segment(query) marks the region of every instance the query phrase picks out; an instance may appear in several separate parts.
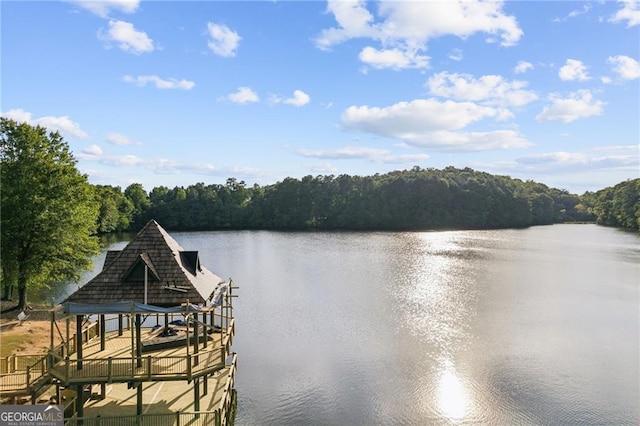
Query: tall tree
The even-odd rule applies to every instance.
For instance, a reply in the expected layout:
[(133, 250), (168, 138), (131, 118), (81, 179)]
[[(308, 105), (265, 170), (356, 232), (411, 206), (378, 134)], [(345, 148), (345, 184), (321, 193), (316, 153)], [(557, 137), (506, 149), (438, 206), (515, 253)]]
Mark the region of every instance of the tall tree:
[(45, 128), (0, 118), (0, 140), (1, 246), (1, 258), (2, 270), (8, 272), (2, 276), (10, 286), (17, 284), (19, 300), (17, 305), (21, 310), (27, 306), (27, 289), (46, 288), (66, 281), (80, 279), (80, 273), (91, 266), (91, 256), (99, 252), (99, 243), (95, 234), (98, 209), (93, 190), (86, 177), (77, 170), (76, 162), (67, 144), (58, 132), (47, 133)]

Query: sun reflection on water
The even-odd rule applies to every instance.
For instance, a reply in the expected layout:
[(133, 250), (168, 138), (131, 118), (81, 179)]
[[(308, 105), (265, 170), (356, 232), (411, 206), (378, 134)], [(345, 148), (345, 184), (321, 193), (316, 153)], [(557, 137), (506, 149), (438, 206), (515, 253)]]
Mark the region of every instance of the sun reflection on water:
[(451, 366), (447, 366), (441, 373), (439, 378), (437, 392), (437, 398), (438, 408), (442, 415), (447, 418), (453, 420), (459, 420), (464, 418), (468, 413), (470, 406), (470, 400), (468, 392), (463, 382), (456, 373), (455, 369)]

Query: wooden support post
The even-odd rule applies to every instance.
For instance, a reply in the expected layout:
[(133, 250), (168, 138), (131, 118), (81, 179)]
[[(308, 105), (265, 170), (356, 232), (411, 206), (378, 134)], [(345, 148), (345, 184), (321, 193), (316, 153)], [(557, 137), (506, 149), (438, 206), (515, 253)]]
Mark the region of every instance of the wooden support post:
[(189, 340), (189, 328), (188, 324), (189, 318), (189, 302), (187, 299), (185, 319), (187, 324), (186, 331), (186, 349), (187, 357), (189, 357), (189, 349), (190, 345)]
[[(130, 329), (131, 343), (131, 361), (132, 371), (133, 373), (135, 363), (136, 353), (136, 348), (134, 331)], [(127, 320), (127, 324), (130, 324), (131, 320), (133, 317), (133, 306), (131, 314), (128, 314)]]
[(169, 324), (169, 315), (170, 314), (166, 313), (164, 315), (164, 329), (165, 331), (168, 330)]
[(143, 398), (143, 387), (142, 383), (138, 383), (137, 386), (137, 395), (136, 414), (139, 416), (143, 414), (142, 410)]
[(205, 311), (203, 314), (202, 320), (203, 324), (203, 331), (204, 345), (204, 349), (207, 349), (208, 335), (208, 331), (206, 325), (206, 319), (207, 315)]
[(105, 317), (104, 313), (99, 316), (99, 320), (100, 346), (100, 350), (104, 352), (106, 345), (106, 339), (105, 334), (106, 332)]
[(101, 383), (100, 388), (101, 386), (100, 395), (102, 400), (104, 400), (106, 397), (107, 392), (106, 391), (106, 383)]
[(84, 417), (84, 393), (83, 386), (81, 383), (80, 385), (76, 385), (76, 408), (77, 416), (81, 418), (82, 417)]
[(51, 312), (52, 316), (51, 314), (50, 334), (50, 351), (53, 351), (54, 347), (54, 330), (55, 316), (55, 312), (53, 309)]
[(123, 321), (122, 323), (123, 318), (122, 314), (118, 314), (118, 336), (122, 336), (123, 332)]
[(65, 318), (66, 326), (66, 352), (65, 356), (68, 357), (70, 353), (70, 334), (69, 330), (70, 322), (70, 317), (68, 316)]
[(135, 319), (136, 347), (137, 367), (142, 367), (142, 353), (141, 330), (141, 314), (136, 314)]
[[(198, 365), (199, 361), (199, 359), (197, 356), (199, 352), (199, 340), (200, 336), (199, 331), (198, 316), (197, 312), (193, 314), (194, 320), (193, 322), (194, 326), (194, 345), (195, 365)], [(189, 328), (189, 323), (187, 323), (187, 328)]]
[(82, 363), (83, 354), (82, 349), (83, 344), (82, 333), (82, 329), (83, 315), (76, 315), (76, 334), (75, 338), (76, 348), (77, 370), (81, 370), (83, 366)]
[(200, 378), (196, 378), (195, 380), (194, 378), (194, 411), (200, 411)]
[(203, 396), (204, 396), (208, 394), (208, 387), (209, 375), (205, 375), (204, 377), (203, 375)]

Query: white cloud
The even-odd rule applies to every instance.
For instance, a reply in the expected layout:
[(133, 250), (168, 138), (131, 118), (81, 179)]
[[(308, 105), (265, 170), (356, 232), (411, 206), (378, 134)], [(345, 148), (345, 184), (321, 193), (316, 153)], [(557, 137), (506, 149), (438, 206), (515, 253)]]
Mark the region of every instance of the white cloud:
[(293, 94), (294, 96), (291, 98), (286, 99), (283, 101), (285, 104), (289, 104), (295, 106), (302, 106), (310, 102), (310, 98), (309, 95), (304, 92), (300, 90), (295, 90)]
[(432, 75), (426, 83), (432, 95), (464, 101), (479, 101), (488, 105), (511, 106), (521, 106), (536, 100), (537, 96), (533, 91), (525, 90), (527, 82), (515, 80), (510, 82), (498, 75), (486, 75), (476, 79), (468, 74), (449, 73), (445, 71)]
[(327, 12), (332, 13), (340, 28), (332, 28), (323, 30), (315, 40), (317, 47), (323, 50), (329, 50), (333, 45), (341, 43), (351, 38), (366, 37), (376, 37), (377, 30), (371, 25), (374, 19), (366, 7), (365, 1), (361, 0), (329, 0), (327, 6)]
[(238, 48), (239, 42), (243, 39), (238, 35), (239, 34), (223, 24), (215, 24), (210, 22), (207, 24), (208, 34), (210, 38), (208, 42), (208, 47), (216, 54), (223, 57), (234, 57)]
[(575, 9), (571, 11), (568, 15), (563, 18), (557, 18), (553, 19), (553, 22), (564, 22), (571, 18), (574, 18), (580, 15), (588, 13), (592, 8), (593, 7), (589, 4), (585, 4), (582, 9)]
[(90, 146), (83, 149), (81, 153), (87, 154), (93, 156), (100, 156), (104, 155), (102, 150), (99, 146), (94, 144)]
[(500, 118), (501, 110), (468, 102), (439, 101), (434, 99), (419, 99), (408, 102), (401, 102), (385, 108), (362, 106), (351, 106), (343, 114), (341, 120), (345, 128), (391, 138), (400, 139), (413, 146), (450, 151), (472, 151), (494, 149), (508, 149), (530, 145), (527, 141), (514, 130), (502, 130), (487, 132), (455, 132), (470, 124), (486, 118)]
[(46, 116), (35, 119), (32, 118), (32, 114), (22, 109), (13, 109), (2, 113), (2, 116), (20, 122), (26, 122), (35, 126), (39, 125), (46, 128), (51, 131), (57, 131), (64, 135), (71, 136), (81, 139), (86, 139), (89, 135), (79, 127), (81, 126), (72, 120), (67, 116), (61, 116), (57, 117), (51, 116)]
[(342, 114), (342, 122), (347, 128), (352, 129), (395, 137), (404, 133), (418, 133), (442, 130), (460, 129), (473, 122), (496, 115), (496, 109), (479, 106), (470, 102), (464, 102), (458, 103), (450, 101), (441, 102), (434, 99), (418, 99), (408, 102), (400, 102), (388, 107), (351, 106)]
[(551, 106), (545, 106), (540, 114), (536, 116), (536, 120), (541, 121), (560, 121), (565, 123), (569, 123), (578, 119), (583, 118), (600, 115), (602, 114), (605, 103), (594, 98), (592, 94), (589, 90), (580, 90), (571, 94), (563, 98), (556, 94), (552, 94), (548, 97), (551, 102)]
[(623, 7), (614, 14), (609, 20), (609, 22), (618, 23), (626, 21), (627, 23), (627, 28), (632, 27), (640, 24), (640, 1), (636, 0), (621, 0), (618, 2), (623, 4)]
[(259, 98), (257, 94), (249, 87), (239, 87), (237, 92), (229, 94), (227, 97), (227, 99), (234, 103), (243, 104), (247, 103), (258, 102)]
[(613, 71), (617, 74), (623, 79), (627, 80), (631, 80), (640, 78), (640, 66), (639, 62), (632, 58), (624, 55), (619, 55), (617, 56), (613, 56), (608, 58), (607, 62), (613, 66)]
[(26, 122), (32, 125), (32, 116), (30, 112), (25, 111), (22, 109), (12, 109), (0, 114), (4, 117), (13, 120), (17, 122)]
[(86, 139), (88, 136), (88, 134), (80, 128), (80, 125), (72, 120), (67, 116), (53, 117), (55, 116), (45, 116), (35, 120), (35, 123), (41, 125), (50, 129), (54, 129), (66, 134), (82, 139)]
[(567, 59), (566, 64), (560, 68), (559, 72), (559, 76), (561, 80), (566, 81), (572, 81), (576, 80), (581, 81), (586, 81), (590, 79), (585, 65), (581, 61), (572, 59)]
[(80, 153), (75, 156), (81, 160), (115, 166), (136, 166), (145, 164), (145, 160), (133, 155), (111, 156), (105, 155), (100, 147), (95, 145), (86, 148)]
[(139, 6), (140, 0), (81, 0), (77, 1), (71, 1), (69, 2), (89, 11), (94, 14), (104, 18), (108, 17), (111, 10), (115, 10), (130, 14), (136, 12)]
[(174, 174), (182, 172), (193, 172), (199, 174), (216, 174), (219, 170), (214, 166), (207, 163), (179, 162), (163, 158), (159, 158), (150, 163), (152, 169), (155, 173), (162, 174)]
[(310, 102), (310, 98), (308, 94), (300, 90), (295, 90), (293, 93), (293, 97), (289, 98), (282, 98), (278, 96), (271, 96), (270, 101), (273, 103), (282, 103), (292, 105), (298, 107), (304, 106)]
[(515, 160), (517, 167), (528, 171), (549, 172), (573, 172), (581, 170), (609, 169), (632, 170), (637, 170), (640, 165), (640, 157), (638, 157), (638, 146), (631, 145), (629, 146), (621, 146), (599, 147), (580, 152), (567, 152), (563, 151), (529, 155)]
[(130, 138), (124, 135), (117, 133), (109, 133), (106, 137), (107, 142), (111, 143), (110, 144), (122, 146), (126, 145), (141, 144), (131, 140)]
[(377, 68), (401, 69), (410, 67), (415, 68), (423, 68), (428, 66), (428, 57), (422, 54), (427, 48), (427, 41), (440, 36), (452, 35), (464, 38), (481, 32), (500, 37), (502, 46), (515, 45), (523, 34), (514, 16), (505, 15), (502, 10), (503, 2), (467, 1), (452, 1), (442, 2), (420, 1), (401, 2), (385, 0), (378, 3), (377, 18), (368, 10), (365, 2), (360, 0), (329, 0), (326, 12), (333, 14), (338, 26), (321, 31), (314, 40), (317, 47), (323, 50), (328, 50), (333, 46), (353, 38), (367, 38), (381, 42), (380, 48), (369, 47), (360, 52), (360, 59)]
[(588, 13), (592, 8), (593, 7), (589, 4), (585, 4), (582, 9), (576, 9), (572, 11), (568, 14), (568, 17), (571, 18), (584, 14)]
[(305, 167), (315, 174), (322, 174), (326, 175), (335, 174), (338, 172), (338, 168), (332, 164), (326, 162), (324, 163), (317, 163), (305, 165)]
[(124, 155), (122, 156), (111, 156), (102, 158), (99, 162), (106, 164), (120, 166), (133, 166), (145, 164), (144, 160), (134, 155)]
[(529, 70), (533, 69), (535, 67), (530, 62), (524, 61), (519, 61), (514, 69), (515, 74), (520, 74), (525, 73)]
[(157, 89), (170, 89), (191, 90), (196, 84), (192, 81), (181, 79), (180, 80), (173, 78), (163, 79), (156, 75), (143, 75), (135, 77), (128, 75), (124, 75), (123, 81), (134, 84), (138, 86), (143, 87), (150, 83), (154, 83)]
[(368, 160), (375, 163), (385, 163), (400, 164), (421, 162), (426, 160), (430, 157), (426, 154), (410, 154), (394, 155), (389, 150), (363, 147), (348, 146), (343, 148), (314, 150), (310, 149), (301, 149), (296, 151), (298, 155), (309, 158), (330, 159), (361, 159)]
[(118, 47), (123, 51), (138, 54), (152, 52), (154, 48), (153, 40), (144, 32), (136, 30), (132, 23), (123, 21), (109, 20), (109, 30), (105, 34), (102, 30), (98, 32), (98, 38), (108, 43), (113, 42), (118, 43)]
[(418, 50), (411, 50), (396, 48), (378, 50), (378, 49), (368, 46), (363, 49), (359, 55), (359, 59), (366, 64), (378, 69), (390, 68), (396, 70), (411, 68), (427, 68), (430, 57), (418, 54)]

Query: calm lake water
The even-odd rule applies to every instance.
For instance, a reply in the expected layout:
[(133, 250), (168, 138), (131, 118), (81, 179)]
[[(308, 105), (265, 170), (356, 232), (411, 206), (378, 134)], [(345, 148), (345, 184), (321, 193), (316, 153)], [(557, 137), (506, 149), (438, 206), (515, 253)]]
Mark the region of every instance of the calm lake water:
[[(239, 355), (237, 425), (312, 425), (481, 424), (496, 425), (531, 424), (638, 425), (640, 420), (639, 330), (640, 236), (594, 225), (558, 225), (517, 230), (385, 233), (285, 233), (261, 231), (185, 233), (171, 233), (186, 250), (199, 250), (203, 265), (224, 278), (232, 277), (240, 287), (235, 309), (237, 332), (233, 348)], [(103, 256), (95, 261), (100, 269)], [(124, 247), (123, 241), (110, 248)]]

